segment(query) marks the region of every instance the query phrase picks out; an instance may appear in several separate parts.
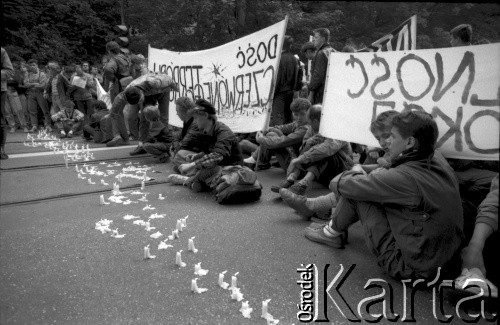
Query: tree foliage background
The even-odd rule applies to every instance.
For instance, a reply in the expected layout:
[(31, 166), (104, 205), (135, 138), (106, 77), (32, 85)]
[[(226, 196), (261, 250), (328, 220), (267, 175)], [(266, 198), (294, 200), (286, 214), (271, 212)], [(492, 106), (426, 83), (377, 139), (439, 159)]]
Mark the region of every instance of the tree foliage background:
[(105, 44), (116, 37), (113, 27), (121, 22), (119, 1), (123, 1), (125, 24), (138, 29), (139, 35), (131, 36), (131, 52), (147, 54), (148, 43), (153, 47), (179, 51), (201, 50), (218, 46), (273, 24), (289, 16), (287, 32), (295, 38), (293, 51), (298, 53), (302, 44), (308, 40), (312, 30), (321, 27), (330, 28), (332, 45), (339, 50), (348, 43), (359, 49), (383, 36), (414, 14), (418, 14), (417, 49), (449, 47), (449, 30), (460, 23), (470, 23), (473, 27), (473, 43), (500, 42), (500, 6), (494, 3), (486, 3), (362, 2), (269, 0), (256, 1), (252, 0), (3, 0), (2, 5), (2, 44), (13, 58), (37, 58), (42, 64), (52, 59), (64, 62), (87, 60), (98, 63), (105, 52)]

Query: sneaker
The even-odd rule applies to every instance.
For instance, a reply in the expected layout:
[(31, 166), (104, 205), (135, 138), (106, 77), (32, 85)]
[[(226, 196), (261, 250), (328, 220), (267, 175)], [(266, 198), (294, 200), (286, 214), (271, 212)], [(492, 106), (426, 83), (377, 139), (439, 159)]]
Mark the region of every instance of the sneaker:
[(291, 181), (287, 179), (285, 180), (283, 180), (280, 184), (276, 186), (276, 185), (271, 186), (271, 191), (277, 193), (279, 193), (280, 189), (284, 188), (288, 188), (292, 186), (294, 183), (294, 181)]
[(132, 156), (143, 154), (147, 153), (146, 152), (142, 146), (137, 146), (133, 151), (128, 154)]
[(292, 208), (306, 221), (310, 220), (313, 215), (314, 215), (314, 211), (310, 210), (305, 204), (307, 199), (305, 196), (296, 194), (289, 189), (285, 188), (281, 188), (279, 191), (281, 198)]
[(27, 132), (32, 133), (33, 133), (37, 131), (37, 126), (34, 126)]
[(298, 182), (289, 187), (289, 190), (295, 194), (300, 196), (304, 196), (306, 192), (307, 188), (307, 186), (299, 182)]
[(12, 128), (8, 131), (11, 133), (15, 133), (16, 131), (16, 127), (12, 126), (14, 127), (10, 127)]
[(66, 138), (66, 132), (63, 130), (61, 130), (60, 133), (60, 138)]
[(123, 140), (121, 136), (115, 136), (113, 139), (106, 143), (107, 148), (108, 147), (112, 147), (122, 145), (124, 141)]
[(255, 159), (251, 156), (243, 160), (244, 163), (253, 164), (255, 165), (256, 163)]
[(29, 133), (30, 132), (28, 128), (26, 127), (24, 127), (23, 130), (24, 133)]
[(172, 174), (167, 177), (166, 182), (169, 182), (173, 184), (180, 185), (184, 185), (185, 183), (189, 178), (188, 176), (185, 176), (177, 174)]
[(319, 228), (309, 228), (309, 227), (305, 229), (305, 237), (312, 241), (327, 245), (336, 248), (344, 248), (345, 244), (344, 238), (344, 234), (338, 235), (340, 236), (331, 237), (325, 236), (323, 228), (325, 227)]

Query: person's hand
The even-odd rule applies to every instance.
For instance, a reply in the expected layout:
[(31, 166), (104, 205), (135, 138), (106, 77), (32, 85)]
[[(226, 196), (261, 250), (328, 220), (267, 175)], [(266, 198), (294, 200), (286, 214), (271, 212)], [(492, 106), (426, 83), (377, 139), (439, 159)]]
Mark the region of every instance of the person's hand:
[(182, 174), (186, 174), (188, 173), (196, 167), (194, 166), (196, 166), (194, 162), (189, 163), (181, 164), (178, 168), (181, 173)]
[(377, 163), (380, 167), (387, 168), (390, 166), (390, 162), (385, 159), (384, 157), (381, 157), (377, 159)]
[(461, 251), (462, 264), (462, 268), (472, 269), (473, 268), (478, 268), (486, 277), (486, 270), (484, 264), (483, 256), (482, 247), (479, 246), (473, 243), (468, 243), (470, 244)]
[(351, 171), (357, 172), (359, 173), (366, 174), (365, 170), (360, 166), (362, 165), (356, 164), (351, 168)]
[(197, 154), (187, 154), (185, 158), (187, 160), (185, 161), (192, 162), (194, 158), (196, 155)]
[(287, 175), (292, 173), (302, 162), (301, 163), (300, 157), (299, 157), (291, 160), (289, 165), (287, 169)]

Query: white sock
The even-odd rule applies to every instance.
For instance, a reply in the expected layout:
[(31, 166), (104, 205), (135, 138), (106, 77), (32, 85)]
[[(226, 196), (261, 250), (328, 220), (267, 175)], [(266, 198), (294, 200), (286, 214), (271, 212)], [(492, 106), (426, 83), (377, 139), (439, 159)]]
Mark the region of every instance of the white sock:
[(325, 235), (326, 236), (332, 238), (340, 236), (342, 233), (336, 231), (331, 227), (330, 222), (329, 224), (324, 227), (323, 226), (323, 231)]

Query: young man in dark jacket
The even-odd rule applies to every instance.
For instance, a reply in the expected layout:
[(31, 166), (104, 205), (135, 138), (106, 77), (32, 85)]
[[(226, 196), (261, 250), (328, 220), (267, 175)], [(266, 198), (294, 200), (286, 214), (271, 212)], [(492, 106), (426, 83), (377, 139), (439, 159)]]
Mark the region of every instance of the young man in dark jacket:
[(328, 59), (331, 52), (335, 51), (328, 42), (329, 42), (330, 33), (327, 28), (320, 28), (313, 31), (314, 35), (313, 40), (314, 45), (316, 48), (316, 53), (311, 66), (311, 79), (308, 86), (309, 94), (308, 98), (312, 104), (322, 104), (328, 64)]

